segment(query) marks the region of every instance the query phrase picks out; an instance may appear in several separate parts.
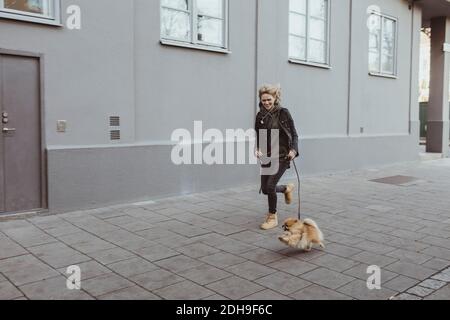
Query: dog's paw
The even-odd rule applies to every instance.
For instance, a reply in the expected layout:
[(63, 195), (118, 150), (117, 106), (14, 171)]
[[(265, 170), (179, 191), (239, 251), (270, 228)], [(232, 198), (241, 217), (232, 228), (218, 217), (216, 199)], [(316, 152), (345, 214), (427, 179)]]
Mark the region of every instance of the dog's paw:
[(286, 236), (280, 236), (278, 239), (283, 243), (287, 245), (289, 244), (289, 238)]

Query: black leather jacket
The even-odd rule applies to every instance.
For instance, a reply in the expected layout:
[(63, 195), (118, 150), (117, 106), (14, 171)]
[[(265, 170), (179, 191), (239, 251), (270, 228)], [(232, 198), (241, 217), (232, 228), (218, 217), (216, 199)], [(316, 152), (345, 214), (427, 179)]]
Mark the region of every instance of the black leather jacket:
[[(295, 150), (297, 154), (296, 155), (297, 158), (299, 155), (298, 138), (298, 134), (292, 116), (287, 108), (281, 108), (279, 118), (279, 125), (286, 135), (288, 139), (289, 150)], [(264, 129), (268, 129), (267, 124), (268, 122), (264, 120), (264, 112), (260, 111), (256, 117), (255, 125), (255, 129), (257, 137), (257, 148), (259, 149), (260, 144), (259, 143), (259, 130)], [(260, 108), (264, 108), (263, 107), (260, 103)]]

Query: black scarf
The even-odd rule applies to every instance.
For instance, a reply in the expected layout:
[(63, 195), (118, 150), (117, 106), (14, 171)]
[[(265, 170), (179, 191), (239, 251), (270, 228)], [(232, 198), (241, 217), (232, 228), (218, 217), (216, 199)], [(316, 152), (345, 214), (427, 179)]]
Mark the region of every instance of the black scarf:
[(261, 104), (260, 103), (260, 107), (262, 114), (261, 124), (266, 126), (265, 127), (265, 128), (270, 129), (280, 129), (279, 126), (279, 115), (281, 110), (281, 106), (276, 104), (269, 110), (268, 110)]

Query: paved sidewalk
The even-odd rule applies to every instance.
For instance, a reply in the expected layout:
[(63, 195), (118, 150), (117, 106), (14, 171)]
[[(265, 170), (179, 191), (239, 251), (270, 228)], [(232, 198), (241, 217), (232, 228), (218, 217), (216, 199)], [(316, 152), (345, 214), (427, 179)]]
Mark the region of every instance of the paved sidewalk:
[[(281, 229), (265, 232), (258, 229), (266, 211), (266, 198), (258, 195), (259, 184), (145, 203), (60, 214), (52, 216), (0, 222), (0, 299), (275, 299), (391, 299), (450, 299), (450, 159), (397, 165), (375, 169), (304, 178), (302, 186), (304, 216), (314, 218), (325, 232), (327, 249), (304, 253), (286, 247), (276, 239)], [(81, 291), (66, 290), (66, 268), (78, 264), (82, 272)], [(366, 285), (368, 265), (379, 265), (382, 270), (382, 289), (370, 291)], [(283, 202), (279, 209), (282, 218), (296, 215), (295, 205), (287, 207)], [(379, 182), (369, 181), (392, 176), (409, 176), (418, 180), (399, 177)]]

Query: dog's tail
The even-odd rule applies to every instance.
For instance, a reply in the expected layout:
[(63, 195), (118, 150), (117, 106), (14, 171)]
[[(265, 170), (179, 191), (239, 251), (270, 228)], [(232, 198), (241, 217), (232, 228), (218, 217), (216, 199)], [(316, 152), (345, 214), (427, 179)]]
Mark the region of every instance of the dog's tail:
[[(323, 243), (324, 239), (324, 236), (322, 232), (315, 221), (311, 219), (305, 219), (304, 222), (304, 224), (314, 227), (316, 229), (321, 243)], [(320, 246), (323, 247), (323, 244)]]

